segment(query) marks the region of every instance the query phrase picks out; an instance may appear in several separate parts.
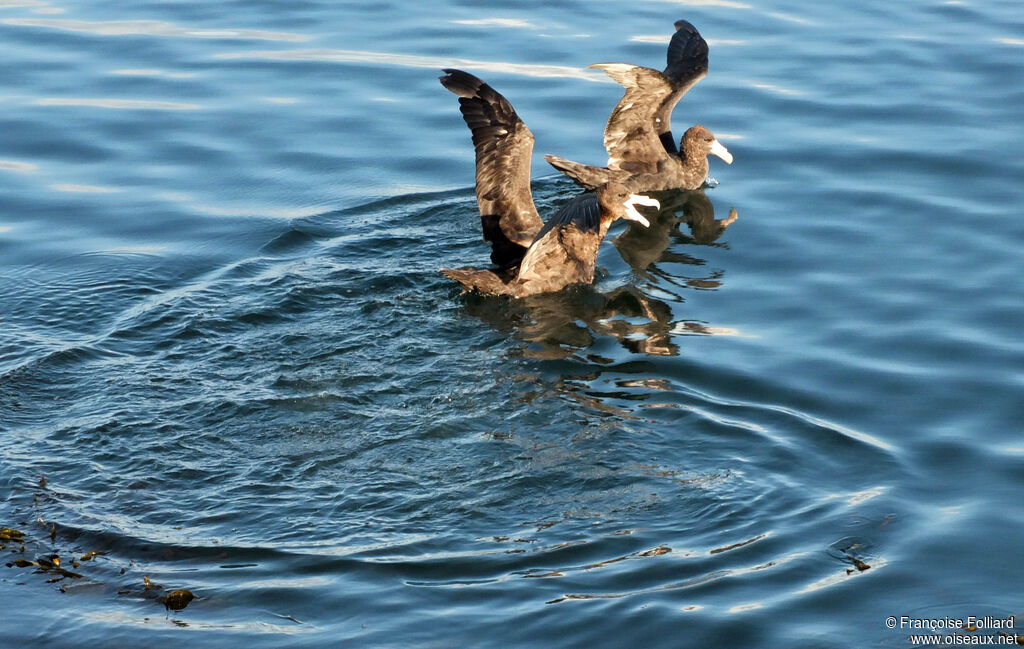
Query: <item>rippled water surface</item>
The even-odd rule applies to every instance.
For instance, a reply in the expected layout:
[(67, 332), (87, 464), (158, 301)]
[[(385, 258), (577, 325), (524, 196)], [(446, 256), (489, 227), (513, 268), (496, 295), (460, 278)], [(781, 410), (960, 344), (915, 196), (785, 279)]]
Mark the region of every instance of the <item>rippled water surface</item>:
[[(1024, 200), (1024, 17), (1017, 2), (724, 2), (414, 3), (58, 2), (15, 0), (0, 5), (0, 524), (26, 534), (0, 544), (0, 643), (3, 647), (161, 646), (221, 647), (901, 647), (908, 633), (886, 628), (887, 615), (925, 618), (1020, 614), (1024, 476)], [(676, 132), (699, 121), (717, 133), (736, 157), (732, 167), (712, 158), (713, 188), (684, 195), (646, 232), (615, 225), (602, 249), (596, 284), (517, 302), (462, 294), (437, 268), (487, 263), (473, 195), (473, 149), (455, 99), (436, 82), (442, 67), (464, 67), (505, 93), (536, 136), (533, 192), (544, 215), (578, 191), (544, 164), (543, 152), (602, 164), (601, 129), (621, 90), (588, 64), (619, 60), (661, 68), (674, 20), (692, 20), (711, 43), (711, 72), (675, 110)], [(157, 599), (178, 588), (198, 596), (185, 610), (167, 612)], [(56, 553), (73, 575), (16, 565)]]

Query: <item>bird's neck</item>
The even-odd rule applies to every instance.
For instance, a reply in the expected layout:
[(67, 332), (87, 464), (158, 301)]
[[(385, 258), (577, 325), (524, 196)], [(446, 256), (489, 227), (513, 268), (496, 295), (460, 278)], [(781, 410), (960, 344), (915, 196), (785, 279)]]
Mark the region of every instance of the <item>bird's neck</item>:
[(699, 152), (691, 150), (687, 147), (682, 150), (679, 155), (682, 163), (685, 168), (698, 171), (703, 170), (706, 175), (708, 167), (706, 155)]

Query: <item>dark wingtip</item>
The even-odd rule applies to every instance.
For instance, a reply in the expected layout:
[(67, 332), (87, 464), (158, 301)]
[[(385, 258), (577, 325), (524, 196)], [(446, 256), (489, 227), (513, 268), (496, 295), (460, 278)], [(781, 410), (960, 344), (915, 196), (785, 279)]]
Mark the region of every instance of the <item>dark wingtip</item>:
[(453, 93), (462, 97), (471, 97), (476, 96), (479, 91), (487, 85), (482, 80), (467, 72), (456, 69), (443, 69), (444, 76), (439, 77), (440, 83), (447, 89)]
[(447, 69), (442, 69), (443, 75), (439, 77), (440, 82), (447, 87), (448, 83), (450, 83), (455, 75), (460, 74), (465, 74), (461, 71), (456, 69), (446, 68)]
[(674, 23), (676, 30), (670, 41), (667, 53), (665, 74), (678, 84), (708, 70), (708, 45), (695, 26), (684, 20), (679, 20)]

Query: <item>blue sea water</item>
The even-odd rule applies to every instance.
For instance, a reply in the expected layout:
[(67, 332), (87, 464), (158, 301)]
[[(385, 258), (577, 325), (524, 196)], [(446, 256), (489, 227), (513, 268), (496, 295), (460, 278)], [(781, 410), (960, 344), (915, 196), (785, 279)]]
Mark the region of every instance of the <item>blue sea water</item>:
[[(1024, 542), (1024, 160), (1024, 17), (1018, 3), (959, 1), (802, 3), (744, 0), (529, 3), (224, 3), (10, 0), (0, 2), (0, 524), (25, 532), (24, 540), (0, 541), (0, 647), (160, 646), (227, 647), (903, 647), (911, 631), (886, 627), (888, 616), (922, 619), (1017, 615), (1024, 628), (1020, 565)], [(442, 67), (466, 68), (506, 95), (535, 135), (534, 197), (545, 216), (578, 191), (543, 162), (542, 153), (603, 164), (601, 130), (622, 89), (587, 64), (615, 60), (661, 68), (674, 20), (691, 20), (710, 43), (710, 73), (674, 111), (675, 132), (700, 122), (715, 132), (736, 157), (732, 166), (710, 159), (717, 186), (687, 196), (646, 233), (617, 224), (602, 247), (596, 284), (517, 302), (462, 294), (437, 268), (487, 264), (473, 192), (473, 150), (455, 98), (436, 82)], [(167, 612), (156, 598), (178, 588), (198, 596), (185, 610)], [(77, 577), (13, 564), (56, 554)], [(733, 207), (739, 218), (723, 232), (714, 227)]]

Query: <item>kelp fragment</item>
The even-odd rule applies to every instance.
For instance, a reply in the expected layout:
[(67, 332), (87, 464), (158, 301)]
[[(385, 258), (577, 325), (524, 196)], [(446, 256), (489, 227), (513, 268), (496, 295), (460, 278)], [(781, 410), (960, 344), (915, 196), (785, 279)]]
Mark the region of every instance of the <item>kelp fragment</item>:
[(158, 599), (158, 601), (164, 604), (166, 609), (177, 611), (184, 610), (195, 597), (191, 591), (184, 589), (177, 589)]
[(142, 595), (148, 599), (154, 599), (164, 605), (166, 610), (180, 611), (187, 607), (192, 600), (195, 599), (195, 595), (190, 591), (186, 589), (178, 589), (164, 593), (165, 589), (162, 585), (154, 582), (146, 576), (143, 576), (143, 581), (144, 587)]
[(84, 575), (74, 572), (61, 568), (57, 568), (52, 571), (64, 577), (75, 579), (82, 579)]
[(0, 541), (13, 541), (19, 543), (24, 543), (25, 533), (16, 529), (6, 527), (2, 527), (0, 530)]
[(871, 566), (858, 558), (851, 555), (847, 554), (847, 557), (853, 564), (858, 570), (862, 572), (868, 570)]

